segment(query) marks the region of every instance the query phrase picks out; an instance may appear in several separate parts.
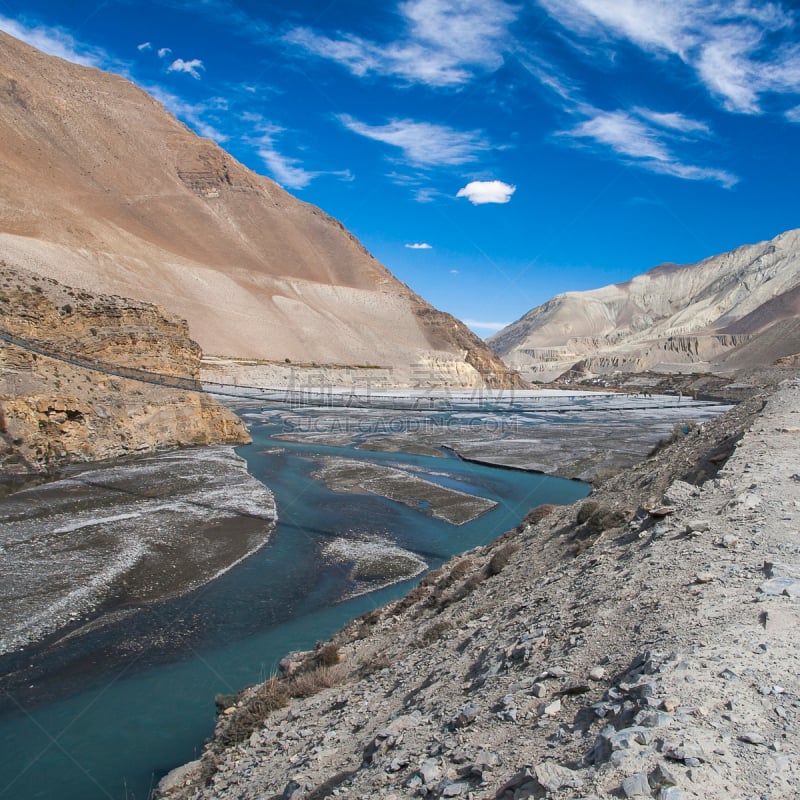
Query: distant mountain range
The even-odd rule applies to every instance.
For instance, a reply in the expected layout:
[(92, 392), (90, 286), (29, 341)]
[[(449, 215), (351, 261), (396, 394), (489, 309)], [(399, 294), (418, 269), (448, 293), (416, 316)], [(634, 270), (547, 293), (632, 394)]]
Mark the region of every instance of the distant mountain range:
[(121, 77), (59, 60), (0, 32), (0, 258), (72, 286), (154, 302), (188, 320), (190, 333), (209, 355), (228, 357), (389, 367), (397, 383), (507, 386), (513, 379), (493, 352), (458, 320), (433, 308), (376, 261), (342, 225), (315, 207), (298, 200), (270, 180), (245, 168), (212, 141), (198, 137), (149, 95)]
[(562, 293), (532, 310), (487, 340), (497, 353), (527, 380), (549, 381), (569, 371), (574, 376), (650, 370), (664, 372), (729, 372), (774, 364), (780, 358), (792, 363), (800, 352), (800, 230), (792, 230), (766, 242), (746, 246), (692, 265), (663, 264), (626, 282), (590, 291)]

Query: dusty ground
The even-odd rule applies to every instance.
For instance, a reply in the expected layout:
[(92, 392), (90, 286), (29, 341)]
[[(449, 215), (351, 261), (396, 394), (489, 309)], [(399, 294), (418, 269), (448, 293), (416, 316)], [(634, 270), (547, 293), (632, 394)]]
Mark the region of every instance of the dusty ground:
[(221, 715), (216, 738), (201, 760), (169, 776), (161, 786), (164, 796), (201, 798), (446, 797), (499, 798), (583, 798), (634, 797), (779, 800), (796, 797), (800, 776), (800, 688), (797, 643), (800, 585), (800, 382), (783, 385), (764, 407), (757, 397), (693, 431), (650, 459), (606, 482), (583, 504), (530, 516), (528, 523), (489, 546), (460, 557), (427, 578), (409, 597), (358, 620), (335, 638), (335, 645), (308, 655), (294, 675), (243, 693)]

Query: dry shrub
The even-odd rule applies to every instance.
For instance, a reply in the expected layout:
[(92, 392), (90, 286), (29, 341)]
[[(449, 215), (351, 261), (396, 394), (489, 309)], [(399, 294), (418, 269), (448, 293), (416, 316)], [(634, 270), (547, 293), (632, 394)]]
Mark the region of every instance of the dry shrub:
[(272, 678), (256, 688), (240, 708), (227, 718), (227, 722), (217, 736), (218, 741), (225, 747), (229, 747), (245, 740), (262, 725), (271, 712), (284, 707), (288, 704), (290, 695), (284, 683), (277, 678)]
[(488, 576), (493, 576), (498, 574), (506, 567), (509, 562), (511, 557), (518, 551), (519, 546), (514, 544), (506, 544), (494, 553), (487, 565), (486, 570)]
[(452, 628), (452, 622), (445, 620), (439, 620), (431, 625), (421, 633), (419, 641), (420, 646), (424, 647), (440, 639), (442, 635)]
[(315, 660), (320, 664), (324, 666), (331, 666), (340, 662), (341, 658), (342, 658), (339, 646), (331, 642), (330, 642), (320, 647), (315, 656)]
[(584, 502), (578, 512), (577, 521), (579, 525), (583, 525), (588, 533), (597, 534), (624, 525), (627, 520), (627, 516), (623, 511), (592, 501)]
[(394, 609), (399, 612), (407, 609), (414, 605), (425, 597), (427, 593), (426, 587), (419, 585), (412, 589), (402, 598), (398, 601)]
[(334, 687), (343, 682), (347, 671), (341, 665), (321, 666), (298, 674), (290, 679), (287, 683), (287, 690), (291, 697), (298, 698), (304, 698), (309, 697), (325, 689)]
[(472, 570), (474, 565), (471, 558), (467, 557), (460, 560), (454, 565), (449, 574), (450, 582), (451, 584), (467, 575)]
[(522, 528), (536, 525), (556, 510), (558, 506), (551, 504), (543, 504), (531, 510), (524, 518), (520, 526)]
[(387, 668), (391, 666), (393, 662), (386, 653), (381, 652), (374, 655), (363, 663), (359, 671), (359, 677), (366, 677)]
[(437, 568), (439, 569), (433, 570), (423, 577), (419, 584), (420, 587), (429, 587), (436, 583), (443, 574), (443, 568)]
[(588, 500), (582, 503), (577, 513), (577, 523), (580, 525), (585, 524), (589, 519), (597, 510), (600, 506), (596, 501)]

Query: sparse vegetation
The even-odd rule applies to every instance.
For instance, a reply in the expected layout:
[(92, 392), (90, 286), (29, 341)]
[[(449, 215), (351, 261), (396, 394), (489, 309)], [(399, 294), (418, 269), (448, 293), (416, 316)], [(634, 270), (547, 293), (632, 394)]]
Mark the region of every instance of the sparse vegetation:
[(519, 545), (508, 543), (495, 552), (486, 567), (486, 572), (488, 576), (494, 576), (500, 573), (507, 565), (512, 557), (518, 550)]
[(339, 663), (341, 659), (341, 655), (339, 646), (331, 642), (329, 642), (320, 647), (316, 654), (316, 660), (320, 665), (327, 666), (331, 666)]

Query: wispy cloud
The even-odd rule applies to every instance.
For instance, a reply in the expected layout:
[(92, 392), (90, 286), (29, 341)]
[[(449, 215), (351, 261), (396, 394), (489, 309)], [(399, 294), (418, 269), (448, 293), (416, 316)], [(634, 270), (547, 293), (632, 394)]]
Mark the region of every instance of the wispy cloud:
[(329, 171), (317, 170), (311, 170), (305, 167), (300, 159), (286, 155), (279, 150), (276, 141), (281, 135), (287, 132), (285, 128), (268, 122), (260, 115), (250, 113), (247, 120), (252, 123), (259, 135), (251, 141), (274, 181), (287, 188), (297, 190), (305, 188), (315, 179), (324, 175), (333, 176), (345, 181), (353, 181), (353, 174), (348, 170)]
[(168, 72), (182, 72), (188, 74), (199, 81), (201, 77), (200, 71), (205, 69), (202, 60), (196, 58), (186, 61), (178, 57), (171, 63), (167, 69)]
[(144, 85), (141, 87), (162, 104), (171, 113), (188, 124), (200, 135), (213, 140), (222, 145), (228, 140), (229, 136), (221, 132), (203, 117), (211, 110), (209, 106), (202, 104), (193, 104), (188, 102), (157, 85)]
[[(729, 188), (737, 182), (737, 177), (723, 170), (699, 166), (682, 161), (672, 149), (669, 139), (672, 134), (663, 127), (658, 128), (648, 124), (641, 118), (646, 116), (640, 112), (638, 116), (624, 110), (608, 111), (584, 109), (587, 118), (569, 130), (563, 131), (561, 135), (584, 140), (589, 140), (608, 149), (628, 162), (650, 171), (690, 180), (713, 181)], [(692, 130), (691, 121), (679, 115), (675, 120), (667, 114), (672, 125), (666, 125), (684, 134)], [(707, 133), (703, 127), (699, 132)]]
[(428, 250), (433, 249), (431, 245), (427, 243), (406, 243), (403, 247), (414, 250)]
[(636, 107), (632, 111), (639, 116), (660, 127), (688, 134), (711, 134), (711, 130), (707, 124), (701, 121), (690, 118), (681, 113), (675, 112), (659, 112), (649, 109), (641, 107)]
[(152, 46), (151, 42), (147, 41), (147, 42), (140, 43), (140, 44), (136, 46), (139, 51), (147, 51), (152, 50)]
[(400, 149), (406, 161), (415, 166), (451, 166), (464, 164), (476, 160), (479, 153), (490, 149), (491, 145), (483, 133), (479, 131), (462, 131), (442, 125), (405, 119), (395, 119), (385, 125), (371, 126), (348, 115), (338, 115), (339, 121), (349, 130), (367, 138), (387, 144)]
[(172, 53), (172, 49), (168, 47), (162, 47), (158, 49), (157, 54), (159, 58), (165, 58)]
[(503, 204), (508, 203), (516, 190), (516, 186), (510, 185), (498, 180), (490, 181), (474, 181), (469, 183), (457, 192), (456, 197), (460, 198), (463, 197), (468, 199), (473, 205), (494, 204)]
[(509, 38), (508, 29), (518, 16), (519, 9), (501, 0), (460, 0), (454, 3), (441, 0), (407, 0), (400, 4), (398, 10), (404, 23), (404, 31), (400, 38), (391, 42), (375, 42), (347, 32), (329, 36), (304, 27), (296, 28), (286, 34), (285, 41), (318, 57), (334, 61), (359, 77), (370, 75), (391, 76), (406, 84), (422, 84), (434, 87), (450, 87), (464, 84), (476, 73), (494, 71), (502, 65), (504, 49)]
[(797, 42), (797, 18), (776, 2), (757, 2), (753, 0), (684, 0), (680, 3), (655, 0), (538, 0), (541, 5), (567, 29), (583, 38), (583, 45), (607, 47), (615, 41), (626, 41), (658, 57), (675, 56), (691, 68), (712, 96), (719, 99), (725, 109), (735, 112), (754, 114), (763, 112), (762, 98), (768, 94), (797, 94), (800, 90), (800, 46)]
[(0, 15), (0, 29), (8, 34), (29, 44), (46, 53), (80, 65), (110, 68), (112, 60), (106, 52), (100, 48), (90, 46), (75, 39), (70, 32), (62, 28), (53, 27), (25, 20), (11, 18)]

